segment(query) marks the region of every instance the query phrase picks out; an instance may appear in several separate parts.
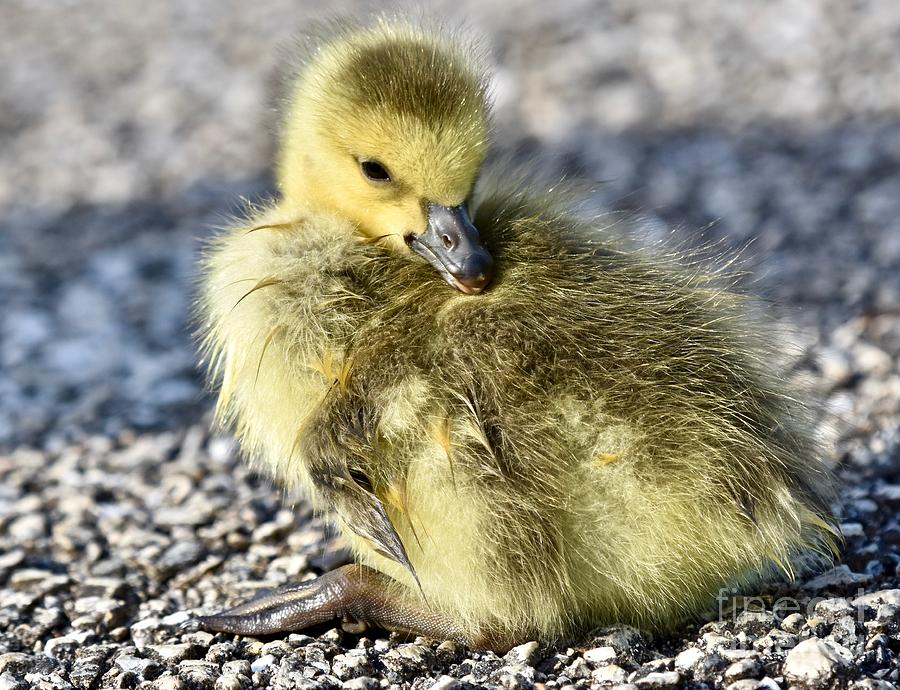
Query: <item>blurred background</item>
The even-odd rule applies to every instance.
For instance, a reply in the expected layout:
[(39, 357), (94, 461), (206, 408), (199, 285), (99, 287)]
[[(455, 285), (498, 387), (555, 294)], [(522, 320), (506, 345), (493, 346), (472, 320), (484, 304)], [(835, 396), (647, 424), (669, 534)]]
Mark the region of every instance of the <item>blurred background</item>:
[[(505, 667), (436, 657), (429, 648), (404, 657), (392, 648), (370, 667), (339, 667), (341, 646), (358, 642), (333, 630), (315, 643), (291, 635), (293, 649), (178, 630), (188, 610), (216, 610), (256, 589), (322, 573), (342, 559), (322, 519), (244, 466), (226, 433), (212, 432), (189, 324), (197, 251), (245, 198), (271, 195), (278, 65), (295, 35), (316, 18), (367, 11), (361, 3), (284, 0), (2, 0), (0, 18), (0, 688), (248, 688), (235, 667), (261, 687), (323, 687), (306, 678), (382, 673), (405, 688), (422, 674), (475, 674), (473, 682), (496, 687)], [(793, 583), (790, 591), (817, 614), (789, 635), (773, 615), (717, 625), (713, 638), (753, 656), (733, 677), (780, 677), (786, 649), (811, 635), (845, 647), (856, 661), (841, 676), (899, 683), (900, 540), (900, 4), (895, 0), (655, 0), (434, 0), (426, 10), (482, 36), (493, 60), (497, 146), (539, 155), (544, 176), (573, 175), (593, 182), (591, 207), (641, 219), (650, 236), (743, 251), (754, 292), (773, 302), (803, 350), (796, 370), (823, 395), (840, 434), (832, 459), (840, 464), (843, 552), (837, 569)], [(617, 662), (642, 679), (683, 648), (713, 650), (694, 666), (691, 677), (720, 688), (724, 665), (701, 628), (672, 641), (594, 641), (594, 645), (619, 644)], [(548, 651), (539, 669), (558, 685), (587, 674), (583, 658)], [(847, 601), (819, 597), (854, 596), (861, 590), (892, 590), (869, 598), (865, 624), (846, 615)], [(810, 662), (824, 679), (838, 666), (833, 655)]]
[[(0, 446), (57, 444), (85, 433), (179, 427), (193, 421), (209, 406), (198, 377), (189, 327), (194, 262), (199, 243), (237, 206), (238, 196), (254, 198), (272, 191), (269, 170), (274, 142), (276, 75), (292, 35), (323, 15), (366, 10), (359, 2), (302, 3), (295, 0), (121, 3), (110, 0), (6, 0), (0, 9), (0, 376)], [(500, 145), (542, 152), (547, 169), (596, 180), (596, 202), (612, 210), (638, 212), (652, 228), (677, 227), (676, 239), (724, 239), (726, 246), (741, 247), (755, 239), (748, 253), (761, 291), (785, 306), (789, 319), (804, 324), (811, 340), (830, 346), (836, 330), (857, 316), (897, 310), (900, 285), (900, 4), (892, 0), (780, 0), (728, 4), (717, 0), (514, 2), (432, 2), (430, 12), (483, 36), (495, 66), (496, 137)], [(854, 352), (843, 347), (830, 364), (852, 377)], [(873, 344), (893, 359), (899, 346), (895, 338)]]

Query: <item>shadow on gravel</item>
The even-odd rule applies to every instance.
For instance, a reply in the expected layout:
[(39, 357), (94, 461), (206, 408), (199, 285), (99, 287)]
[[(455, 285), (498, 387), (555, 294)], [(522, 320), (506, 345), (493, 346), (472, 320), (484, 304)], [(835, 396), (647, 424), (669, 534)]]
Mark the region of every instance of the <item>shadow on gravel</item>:
[[(239, 196), (258, 198), (273, 189), (267, 173), (259, 173), (237, 180), (210, 180), (172, 198), (139, 199), (121, 206), (78, 205), (60, 211), (19, 206), (4, 212), (0, 234), (0, 298), (3, 302), (0, 395), (0, 446), (53, 444), (87, 432), (114, 434), (126, 429), (179, 428), (198, 420), (210, 403), (202, 391), (190, 329), (194, 266), (201, 240), (239, 208)], [(855, 314), (891, 312), (900, 301), (900, 123), (851, 123), (809, 134), (770, 126), (736, 133), (713, 129), (624, 133), (575, 131), (553, 146), (532, 140), (514, 141), (522, 157), (538, 155), (542, 171), (549, 179), (563, 173), (597, 182), (589, 207), (639, 218), (647, 235), (684, 242), (720, 242), (726, 252), (741, 249), (755, 278), (751, 289), (786, 307), (789, 318), (823, 335)]]

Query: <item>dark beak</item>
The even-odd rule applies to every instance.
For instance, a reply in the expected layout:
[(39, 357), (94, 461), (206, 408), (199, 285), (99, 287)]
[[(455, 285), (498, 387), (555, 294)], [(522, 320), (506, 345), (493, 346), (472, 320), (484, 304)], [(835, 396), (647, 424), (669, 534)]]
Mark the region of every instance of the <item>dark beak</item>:
[(460, 205), (452, 208), (432, 203), (428, 207), (427, 231), (419, 235), (408, 234), (406, 240), (411, 249), (429, 261), (449, 284), (466, 294), (476, 294), (482, 291), (492, 279), (494, 271), (494, 260), (482, 244), (477, 230), (472, 223), (464, 206)]

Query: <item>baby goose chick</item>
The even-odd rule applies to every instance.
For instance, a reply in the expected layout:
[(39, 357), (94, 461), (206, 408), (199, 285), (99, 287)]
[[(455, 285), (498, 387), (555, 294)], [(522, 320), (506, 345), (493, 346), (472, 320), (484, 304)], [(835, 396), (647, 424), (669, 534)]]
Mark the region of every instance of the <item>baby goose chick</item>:
[(800, 407), (787, 396), (773, 352), (740, 298), (691, 266), (626, 248), (607, 230), (566, 212), (564, 199), (507, 184), (501, 173), (479, 177), (487, 145), (486, 83), (463, 42), (403, 22), (382, 20), (371, 26), (343, 31), (321, 45), (297, 76), (284, 119), (278, 172), (279, 200), (236, 225), (215, 241), (204, 260), (201, 308), (210, 374), (220, 385), (217, 415), (234, 428), (245, 452), (287, 485), (303, 487), (318, 510), (330, 512), (355, 552), (356, 563), (198, 621), (209, 630), (262, 635), (340, 619), (499, 649), (528, 639), (557, 640), (617, 622), (664, 630), (707, 607), (721, 587), (747, 584), (831, 549), (830, 478)]

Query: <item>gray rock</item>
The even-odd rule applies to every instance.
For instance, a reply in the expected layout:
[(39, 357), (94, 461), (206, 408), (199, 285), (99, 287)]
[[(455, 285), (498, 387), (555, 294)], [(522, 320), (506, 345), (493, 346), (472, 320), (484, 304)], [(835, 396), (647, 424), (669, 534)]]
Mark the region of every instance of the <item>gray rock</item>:
[(741, 661), (745, 659), (758, 657), (758, 653), (756, 651), (748, 649), (722, 649), (719, 653), (726, 662), (730, 662)]
[(815, 614), (829, 623), (834, 623), (836, 620), (845, 616), (854, 614), (856, 610), (846, 598), (832, 598), (819, 601), (815, 606)]
[(596, 667), (605, 664), (615, 662), (617, 655), (615, 648), (607, 645), (602, 647), (595, 647), (584, 652), (583, 657), (591, 666)]
[(190, 684), (212, 687), (216, 679), (219, 675), (219, 666), (205, 661), (197, 660), (185, 660), (178, 663), (179, 676), (185, 681)]
[(139, 647), (144, 647), (152, 644), (162, 637), (166, 637), (166, 631), (163, 627), (160, 619), (153, 617), (149, 617), (138, 621), (131, 625), (129, 630), (132, 641)]
[(432, 654), (430, 650), (418, 644), (402, 644), (390, 650), (381, 656), (381, 661), (387, 669), (401, 676), (413, 674), (424, 665), (428, 664)]
[[(727, 685), (727, 690), (756, 690), (759, 688), (763, 687), (759, 681), (747, 678), (749, 679), (742, 679), (734, 681)], [(778, 688), (777, 684), (775, 687)]]
[(375, 690), (380, 687), (379, 681), (376, 678), (363, 676), (351, 679), (344, 682), (341, 686), (346, 690)]
[(437, 657), (443, 661), (455, 661), (461, 652), (460, 646), (456, 643), (448, 640), (443, 642), (438, 645), (435, 651)]
[(29, 686), (24, 680), (17, 679), (13, 674), (7, 671), (7, 672), (0, 673), (0, 690), (28, 690)]
[(76, 687), (88, 689), (93, 687), (101, 675), (102, 668), (101, 663), (92, 659), (80, 659), (75, 662), (69, 675), (70, 680)]
[(643, 643), (643, 638), (639, 630), (629, 626), (617, 626), (604, 629), (595, 635), (593, 642), (593, 647), (611, 647), (619, 653), (629, 651)]
[(880, 604), (889, 604), (900, 607), (900, 589), (890, 589), (886, 590), (882, 590), (869, 593), (856, 597), (852, 602), (854, 606), (865, 606), (875, 608)]
[(116, 658), (115, 663), (123, 672), (132, 673), (142, 678), (152, 679), (158, 675), (159, 669), (159, 665), (155, 660), (142, 658), (126, 654)]
[(242, 690), (245, 688), (250, 686), (250, 679), (231, 674), (224, 674), (215, 680), (214, 690)]
[(867, 678), (850, 685), (851, 690), (896, 690), (896, 684), (883, 680), (871, 678)]
[(171, 627), (178, 626), (190, 620), (190, 614), (185, 611), (178, 611), (162, 618), (160, 621), (160, 625)]
[[(233, 660), (236, 652), (236, 648), (235, 644), (229, 642), (227, 643), (211, 644), (204, 657), (206, 661), (220, 665)], [(198, 657), (202, 652), (202, 647), (198, 647)]]
[(177, 664), (186, 659), (195, 659), (202, 654), (202, 647), (188, 643), (176, 643), (172, 644), (148, 645), (145, 648), (146, 652), (162, 662), (168, 664)]
[(858, 522), (846, 522), (840, 524), (840, 533), (847, 539), (861, 537), (865, 537), (864, 529), (862, 524)]
[(268, 671), (275, 665), (277, 660), (274, 655), (267, 654), (258, 658), (251, 663), (251, 671), (254, 673), (263, 673)]
[(512, 664), (528, 664), (533, 665), (538, 658), (540, 646), (538, 642), (534, 641), (530, 641), (512, 648), (504, 657), (504, 662)]
[(879, 604), (876, 613), (876, 621), (884, 623), (895, 623), (900, 621), (900, 607), (892, 604)]
[(10, 573), (17, 568), (24, 562), (26, 553), (23, 548), (14, 548), (4, 553), (0, 553), (0, 579), (6, 579)]
[(293, 648), (282, 640), (274, 640), (263, 645), (259, 652), (264, 655), (269, 654), (279, 659), (292, 652)]
[(627, 672), (618, 665), (611, 664), (602, 666), (595, 669), (591, 672), (592, 681), (597, 684), (604, 685), (618, 685), (624, 683), (628, 676)]
[(640, 688), (664, 689), (678, 687), (681, 681), (681, 676), (679, 672), (675, 671), (666, 671), (662, 672), (653, 672), (642, 678), (636, 680), (635, 684)]
[(734, 638), (722, 635), (712, 632), (707, 632), (702, 635), (702, 643), (708, 652), (717, 652), (721, 653), (724, 650), (732, 648), (736, 645)]
[(728, 666), (723, 673), (723, 677), (726, 683), (732, 683), (740, 679), (758, 678), (762, 673), (763, 669), (758, 659), (754, 658), (748, 658), (743, 660), (737, 661)]
[(96, 596), (109, 599), (120, 599), (124, 598), (128, 591), (129, 587), (126, 581), (122, 579), (113, 577), (93, 577), (85, 580), (79, 588), (81, 596), (85, 597)]
[(36, 660), (28, 654), (15, 652), (0, 654), (0, 674), (7, 672), (13, 673), (17, 676), (22, 676), (27, 672), (32, 670), (35, 666)]
[(565, 668), (564, 673), (570, 680), (581, 680), (589, 677), (591, 672), (591, 668), (585, 660), (581, 657), (577, 658)]
[(228, 674), (238, 676), (250, 677), (252, 673), (251, 663), (243, 659), (226, 662), (222, 664), (222, 670), (223, 674)]
[(168, 548), (158, 560), (155, 565), (161, 578), (166, 578), (199, 562), (206, 554), (206, 547), (202, 543), (190, 541), (175, 544)]
[(722, 656), (715, 652), (707, 653), (695, 647), (696, 648), (689, 648), (676, 655), (674, 662), (675, 669), (685, 674), (690, 674), (696, 679), (706, 679), (712, 676), (725, 666), (726, 662)]
[(776, 624), (774, 614), (767, 611), (749, 611), (745, 610), (740, 612), (735, 621), (735, 629), (754, 635), (760, 635), (773, 628)]
[(531, 677), (518, 673), (513, 673), (507, 672), (499, 674), (499, 685), (506, 690), (529, 690), (534, 686), (533, 679), (533, 669)]
[(792, 682), (809, 685), (823, 685), (831, 680), (842, 669), (846, 668), (852, 659), (852, 655), (846, 650), (832, 643), (816, 638), (810, 638), (801, 642), (788, 652), (783, 667), (783, 672), (786, 678)]
[(825, 380), (832, 386), (837, 387), (846, 385), (852, 379), (853, 371), (849, 358), (845, 352), (836, 348), (824, 348), (820, 354), (818, 362)]
[(857, 624), (855, 619), (851, 616), (843, 616), (834, 622), (828, 637), (839, 645), (846, 647), (852, 650), (860, 643), (864, 641), (864, 636), (857, 635)]
[(44, 654), (52, 658), (57, 658), (73, 655), (75, 651), (83, 646), (87, 640), (94, 636), (92, 632), (88, 631), (83, 631), (49, 639), (44, 646)]
[(706, 657), (706, 653), (697, 648), (689, 648), (677, 654), (674, 661), (675, 669), (684, 672), (691, 671), (697, 664), (701, 663)]
[(177, 676), (169, 675), (164, 675), (154, 681), (152, 685), (154, 690), (186, 690), (186, 685), (184, 681)]
[(441, 675), (430, 687), (429, 685), (428, 690), (460, 690), (461, 684), (458, 679), (448, 675)]
[(782, 620), (781, 625), (782, 629), (790, 633), (798, 634), (805, 624), (806, 620), (802, 614), (794, 612), (788, 615)]
[(332, 669), (333, 673), (339, 680), (344, 681), (354, 678), (366, 676), (371, 676), (373, 672), (372, 666), (364, 650), (354, 649), (345, 654), (339, 654), (334, 657), (332, 661)]
[(45, 535), (47, 528), (46, 516), (41, 513), (33, 513), (20, 516), (16, 519), (7, 527), (10, 537), (16, 542), (20, 544), (28, 544), (41, 538)]
[(771, 654), (794, 648), (798, 643), (798, 636), (778, 629), (773, 629), (753, 642), (753, 649)]

